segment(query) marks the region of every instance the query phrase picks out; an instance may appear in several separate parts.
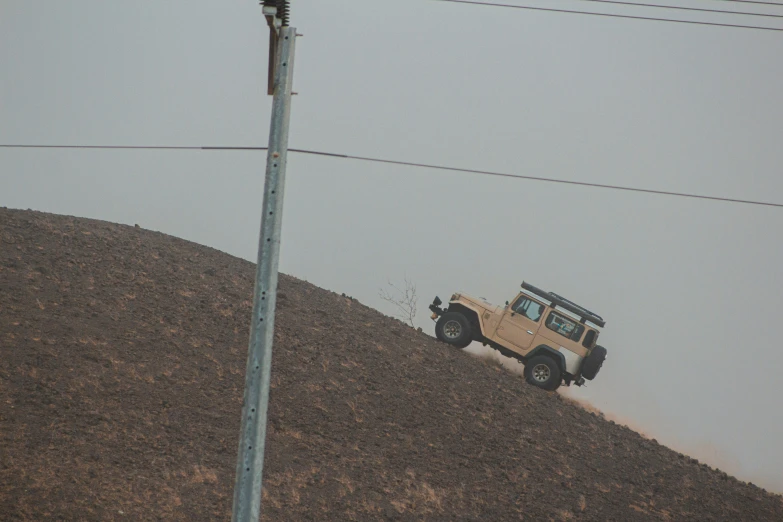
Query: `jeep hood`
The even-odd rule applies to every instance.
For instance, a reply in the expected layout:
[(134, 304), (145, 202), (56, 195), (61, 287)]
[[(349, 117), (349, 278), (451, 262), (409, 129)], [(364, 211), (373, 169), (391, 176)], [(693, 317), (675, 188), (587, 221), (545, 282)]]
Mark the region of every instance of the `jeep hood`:
[(456, 295), (457, 300), (463, 300), (471, 303), (481, 308), (493, 310), (503, 308), (490, 302), (485, 299), (458, 292)]

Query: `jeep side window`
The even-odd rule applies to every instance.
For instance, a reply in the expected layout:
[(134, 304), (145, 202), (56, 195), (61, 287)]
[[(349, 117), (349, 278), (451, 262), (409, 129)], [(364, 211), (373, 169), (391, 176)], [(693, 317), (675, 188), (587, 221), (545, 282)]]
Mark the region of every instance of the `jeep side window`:
[(546, 327), (567, 338), (577, 341), (581, 338), (585, 328), (583, 324), (578, 324), (566, 317), (554, 311), (549, 314), (545, 323)]
[(589, 330), (582, 343), (584, 347), (589, 348), (592, 346), (595, 341), (597, 336), (597, 332), (593, 330)]
[(524, 316), (537, 323), (540, 320), (545, 308), (543, 305), (524, 297), (520, 297), (514, 304), (512, 307), (512, 311)]
[(570, 337), (571, 340), (578, 342), (582, 336), (584, 332), (585, 328), (583, 324), (577, 324), (577, 327), (573, 332)]

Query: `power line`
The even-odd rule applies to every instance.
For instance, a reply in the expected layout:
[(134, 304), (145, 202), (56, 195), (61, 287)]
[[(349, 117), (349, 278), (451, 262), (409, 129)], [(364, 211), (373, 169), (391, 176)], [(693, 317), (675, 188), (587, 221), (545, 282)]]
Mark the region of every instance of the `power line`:
[(653, 4), (630, 2), (614, 0), (576, 0), (586, 2), (608, 4), (630, 6), (645, 7), (669, 9), (710, 13), (723, 14), (730, 14), (748, 16), (766, 17), (775, 18), (783, 18), (783, 15), (734, 11), (720, 10), (700, 8), (685, 7), (668, 5)]
[(121, 145), (54, 145), (0, 144), (0, 148), (21, 148), (44, 149), (117, 149), (140, 150), (250, 150), (254, 151), (259, 150), (267, 150), (267, 147), (236, 147), (214, 146), (143, 146)]
[(774, 203), (704, 195), (621, 186), (559, 179), (479, 170), (410, 162), (323, 152), (295, 149), (288, 149), (292, 152), (372, 162), (433, 169), (491, 176), (526, 180), (565, 184), (634, 192), (683, 197), (735, 203), (739, 203), (783, 208), (783, 203)]
[(783, 7), (783, 3), (770, 2), (750, 0), (717, 0), (719, 1), (732, 2), (745, 4), (766, 5), (774, 6)]
[[(783, 203), (776, 203), (706, 195), (649, 189), (615, 185), (567, 180), (562, 179), (497, 172), (421, 163), (319, 151), (289, 148), (288, 152), (303, 154), (395, 165), (439, 170), (497, 177), (599, 188), (621, 191), (642, 193), (735, 203), (783, 208)], [(113, 146), (91, 145), (22, 145), (0, 144), (0, 148), (57, 149), (125, 149), (148, 150), (181, 150), (226, 151), (258, 151), (267, 150), (267, 147), (200, 146)]]
[(783, 28), (778, 28), (710, 22), (681, 20), (676, 19), (647, 17), (627, 15), (591, 12), (572, 10), (548, 8), (507, 4), (486, 2), (482, 2), (471, 0), (433, 0), (435, 1), (459, 4), (469, 4), (483, 6), (512, 8), (539, 11), (596, 16), (601, 16), (613, 18), (618, 18), (653, 21), (712, 26), (750, 29), (770, 31), (783, 31)]

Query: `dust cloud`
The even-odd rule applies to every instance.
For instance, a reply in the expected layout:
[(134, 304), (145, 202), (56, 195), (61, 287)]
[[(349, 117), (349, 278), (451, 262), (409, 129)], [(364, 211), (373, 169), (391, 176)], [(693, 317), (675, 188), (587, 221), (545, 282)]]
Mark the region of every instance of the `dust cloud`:
[(485, 347), (477, 343), (473, 343), (464, 350), (466, 352), (476, 357), (498, 365), (513, 373), (523, 376), (524, 366), (518, 361), (504, 356), (495, 350), (488, 347)]
[[(761, 473), (750, 473), (744, 469), (738, 459), (719, 448), (709, 441), (692, 441), (684, 440), (668, 430), (660, 429), (669, 425), (661, 421), (654, 427), (648, 427), (635, 420), (615, 413), (602, 411), (588, 400), (578, 396), (578, 389), (562, 387), (557, 391), (563, 399), (616, 424), (625, 426), (638, 433), (643, 437), (657, 442), (673, 450), (696, 459), (700, 462), (725, 472), (741, 480), (750, 482), (772, 492), (783, 494), (783, 477)], [(474, 343), (464, 350), (473, 356), (495, 364), (514, 374), (523, 375), (524, 367), (520, 362), (502, 355), (489, 347)]]

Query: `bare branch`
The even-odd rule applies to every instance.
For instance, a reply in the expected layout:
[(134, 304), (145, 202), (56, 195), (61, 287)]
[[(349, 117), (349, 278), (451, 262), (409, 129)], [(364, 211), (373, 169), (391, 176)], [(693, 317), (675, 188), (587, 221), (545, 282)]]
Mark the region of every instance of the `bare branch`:
[(417, 311), (417, 304), (418, 300), (415, 284), (406, 276), (404, 280), (405, 286), (401, 288), (390, 281), (386, 281), (391, 290), (381, 288), (379, 291), (379, 297), (385, 301), (389, 302), (396, 308), (396, 312), (395, 316), (415, 328), (415, 319)]

